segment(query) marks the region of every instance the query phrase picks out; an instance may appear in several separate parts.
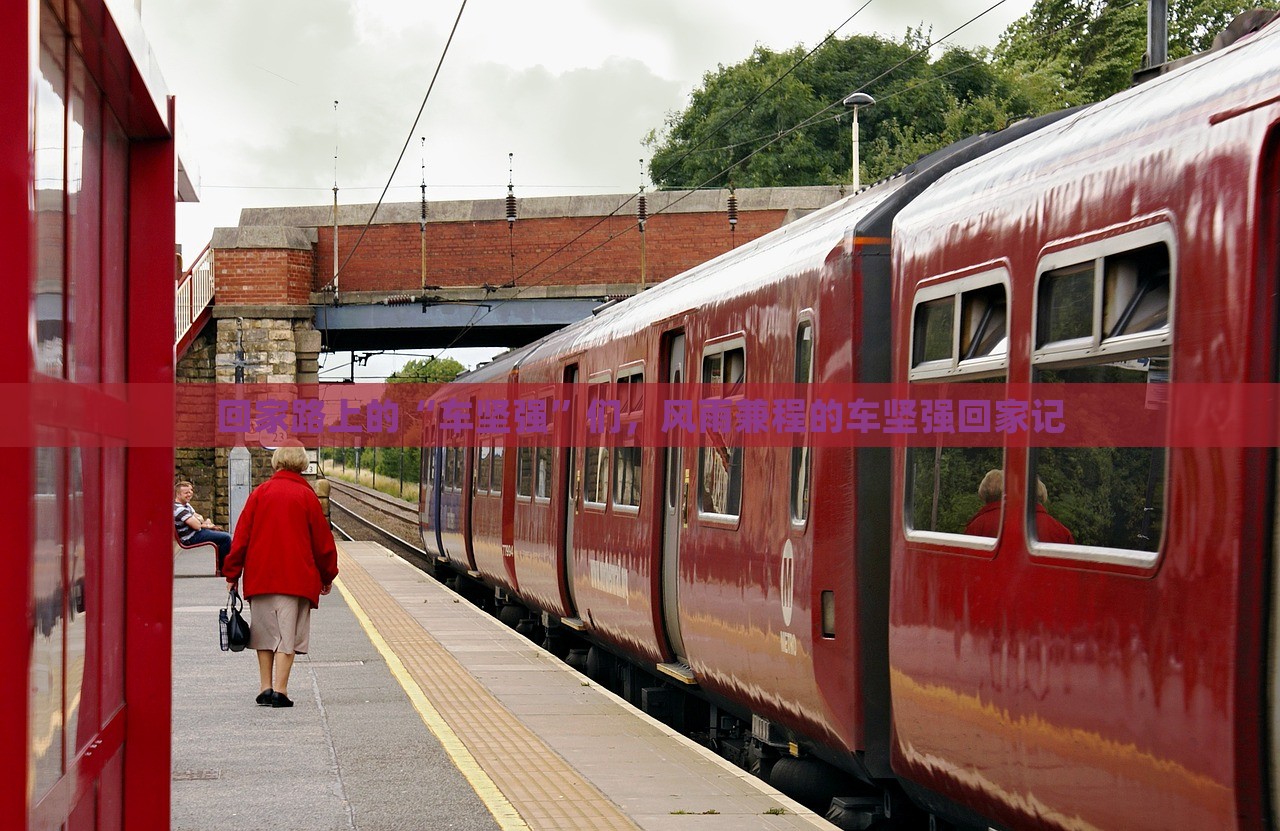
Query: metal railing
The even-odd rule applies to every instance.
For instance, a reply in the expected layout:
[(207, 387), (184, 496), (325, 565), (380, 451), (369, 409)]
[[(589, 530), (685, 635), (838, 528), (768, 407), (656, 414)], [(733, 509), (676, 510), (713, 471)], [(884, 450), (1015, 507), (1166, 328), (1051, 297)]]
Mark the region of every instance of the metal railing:
[(213, 299), (214, 289), (213, 250), (207, 245), (184, 275), (175, 292), (175, 344), (180, 342)]

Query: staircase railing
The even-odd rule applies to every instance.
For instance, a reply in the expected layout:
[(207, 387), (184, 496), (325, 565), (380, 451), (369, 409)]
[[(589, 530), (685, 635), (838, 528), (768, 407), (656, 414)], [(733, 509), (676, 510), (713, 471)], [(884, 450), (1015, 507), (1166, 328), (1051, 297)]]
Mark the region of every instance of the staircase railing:
[(176, 290), (175, 299), (175, 345), (180, 343), (207, 307), (212, 303), (214, 292), (213, 250), (207, 245), (184, 275)]

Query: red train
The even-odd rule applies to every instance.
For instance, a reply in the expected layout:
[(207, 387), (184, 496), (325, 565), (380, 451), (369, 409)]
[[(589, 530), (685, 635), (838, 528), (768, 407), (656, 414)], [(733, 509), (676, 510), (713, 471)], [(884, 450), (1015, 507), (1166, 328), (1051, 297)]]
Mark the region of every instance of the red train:
[[(1042, 447), (1022, 438), (994, 448), (703, 447), (698, 443), (654, 449), (621, 434), (593, 440), (572, 420), (537, 444), (478, 441), (455, 448), (436, 432), (424, 457), (423, 540), (445, 566), (495, 592), (510, 620), (576, 631), (592, 648), (590, 670), (654, 709), (667, 708), (671, 690), (689, 690), (711, 705), (698, 731), (756, 764), (785, 786), (827, 781), (835, 819), (851, 828), (930, 816), (932, 825), (1029, 829), (1262, 828), (1274, 822), (1280, 768), (1275, 680), (1280, 644), (1274, 553), (1279, 494), (1274, 448)], [(580, 401), (620, 400), (623, 423), (661, 418), (647, 381), (696, 386), (699, 396), (734, 396), (737, 383), (1058, 384), (1143, 384), (1157, 407), (1163, 382), (1246, 383), (1277, 381), (1280, 230), (1280, 23), (1096, 105), (1031, 121), (951, 146), (880, 183), (473, 372), (467, 382), (508, 384), (517, 398), (566, 385)], [(1004, 481), (984, 530), (967, 522), (983, 505), (977, 485), (991, 469)], [(1070, 530), (1070, 539), (1045, 534), (1045, 506)], [(640, 670), (612, 668), (614, 655)]]

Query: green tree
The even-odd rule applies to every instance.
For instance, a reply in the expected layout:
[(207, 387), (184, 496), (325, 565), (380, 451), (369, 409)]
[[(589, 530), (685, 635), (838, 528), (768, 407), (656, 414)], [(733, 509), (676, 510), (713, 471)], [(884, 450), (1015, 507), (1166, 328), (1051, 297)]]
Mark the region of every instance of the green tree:
[(467, 368), (453, 358), (431, 358), (429, 359), (413, 359), (405, 363), (402, 368), (388, 376), (387, 383), (446, 383), (453, 380)]
[[(1133, 0), (1039, 0), (1030, 12), (1007, 29), (996, 50), (952, 48), (931, 59), (930, 36), (923, 28), (910, 29), (900, 40), (861, 35), (827, 41), (802, 63), (803, 46), (777, 52), (759, 45), (745, 61), (706, 73), (684, 111), (669, 114), (663, 127), (648, 134), (650, 178), (661, 188), (737, 185), (741, 187), (836, 184), (848, 181), (850, 161), (849, 116), (837, 102), (852, 91), (865, 91), (876, 98), (877, 105), (860, 110), (862, 181), (872, 181), (894, 173), (920, 157), (967, 136), (1001, 128), (1017, 118), (1098, 101), (1128, 87), (1142, 63), (1146, 39), (1146, 4)], [(1213, 39), (1237, 14), (1254, 6), (1254, 0), (1170, 0), (1169, 51), (1171, 60), (1208, 49)]]
[[(1038, 0), (1028, 14), (1011, 25), (1002, 36), (995, 53), (998, 66), (1025, 79), (1026, 88), (1040, 104), (1039, 111), (1099, 101), (1131, 86), (1133, 73), (1144, 65), (1147, 25), (1146, 4), (1127, 0)], [(1208, 50), (1215, 36), (1238, 14), (1255, 7), (1276, 8), (1276, 3), (1250, 0), (1169, 0), (1169, 60)]]

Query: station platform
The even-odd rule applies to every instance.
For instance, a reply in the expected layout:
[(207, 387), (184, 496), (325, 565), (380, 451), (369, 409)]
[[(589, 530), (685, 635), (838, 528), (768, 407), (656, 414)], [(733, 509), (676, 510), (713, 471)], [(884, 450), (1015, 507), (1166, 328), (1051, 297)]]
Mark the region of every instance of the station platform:
[(212, 575), (210, 558), (182, 551), (175, 562), (173, 681), (172, 824), (174, 831), (223, 831), (228, 828), (277, 828), (304, 831), (399, 829), (594, 831), (601, 829), (748, 831), (755, 829), (833, 829), (831, 824), (764, 783), (626, 703), (374, 542), (340, 542), (339, 581), (312, 616), (312, 652), (296, 660), (289, 686), (293, 709), (259, 708), (255, 653), (218, 651), (217, 612), (226, 602), (225, 580)]

